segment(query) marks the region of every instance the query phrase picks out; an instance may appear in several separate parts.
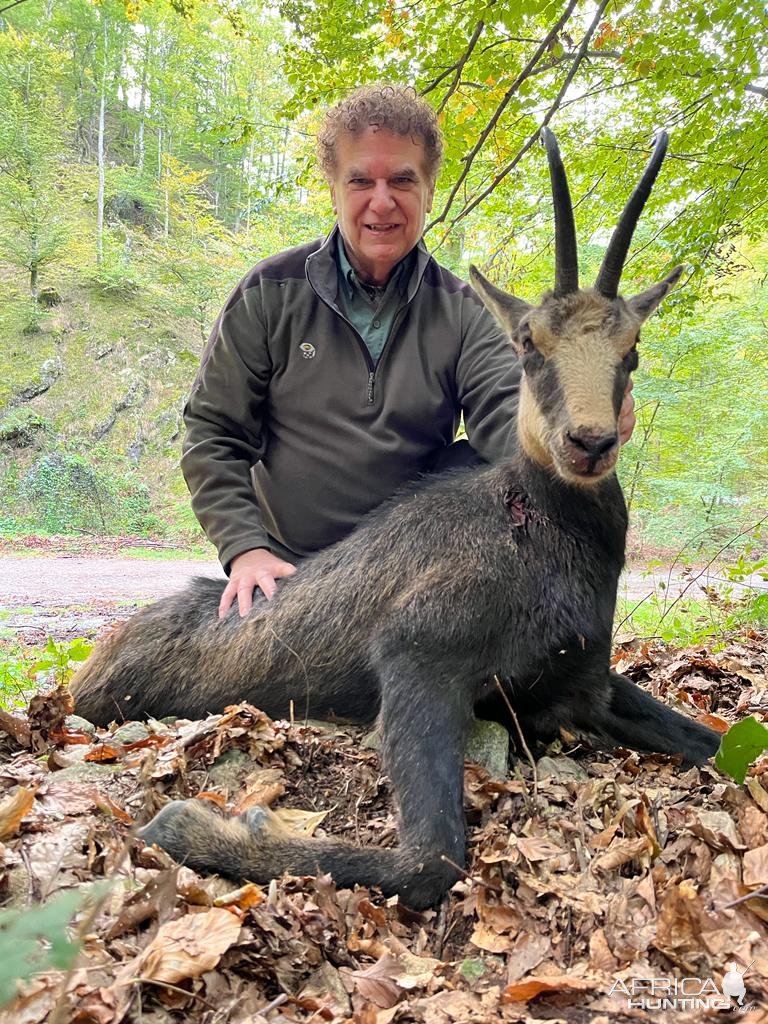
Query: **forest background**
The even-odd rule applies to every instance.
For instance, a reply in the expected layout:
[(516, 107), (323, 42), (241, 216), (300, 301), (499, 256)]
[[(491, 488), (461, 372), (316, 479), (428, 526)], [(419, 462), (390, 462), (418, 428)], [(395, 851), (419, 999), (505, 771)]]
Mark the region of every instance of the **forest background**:
[(380, 80), (410, 82), (437, 109), (447, 141), (447, 157), (426, 238), (439, 260), (462, 276), (474, 260), (496, 282), (534, 300), (552, 281), (552, 220), (546, 164), (536, 142), (541, 126), (550, 123), (560, 139), (574, 197), (584, 282), (594, 279), (609, 233), (661, 126), (671, 133), (670, 154), (637, 233), (623, 279), (624, 292), (642, 289), (680, 262), (687, 268), (683, 283), (644, 331), (635, 391), (640, 422), (620, 464), (639, 544), (698, 555), (727, 550), (734, 561), (763, 551), (759, 528), (768, 504), (768, 31), (760, 4), (679, 0), (665, 2), (428, 2), (288, 0), (273, 7), (251, 0), (61, 0), (18, 0), (0, 5), (0, 530), (10, 537), (31, 533), (131, 534), (201, 542), (178, 466), (183, 404), (214, 318), (236, 281), (259, 259), (326, 233), (333, 221), (327, 191), (314, 166), (313, 135), (325, 107), (357, 84)]

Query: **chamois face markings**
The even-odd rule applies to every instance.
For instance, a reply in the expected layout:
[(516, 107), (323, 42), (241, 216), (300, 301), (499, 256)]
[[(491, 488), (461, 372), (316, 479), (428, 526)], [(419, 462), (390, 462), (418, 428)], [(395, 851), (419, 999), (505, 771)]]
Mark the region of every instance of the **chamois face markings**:
[(637, 364), (636, 346), (639, 322), (621, 298), (609, 299), (590, 290), (556, 298), (548, 292), (537, 309), (527, 309), (518, 325), (511, 322), (514, 306), (504, 309), (498, 301), (490, 307), (510, 335), (510, 340), (520, 355), (523, 372), (521, 392), (522, 433), (528, 454), (571, 482), (594, 484), (614, 469), (618, 455), (618, 416), (629, 375)]

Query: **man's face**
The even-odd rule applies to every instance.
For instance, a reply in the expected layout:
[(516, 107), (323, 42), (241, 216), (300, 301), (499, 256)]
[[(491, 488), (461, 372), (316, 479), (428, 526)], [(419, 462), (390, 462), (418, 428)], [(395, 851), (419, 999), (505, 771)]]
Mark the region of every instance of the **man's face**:
[(434, 186), (427, 176), (424, 165), (425, 147), (410, 137), (393, 133), (385, 129), (369, 128), (359, 136), (343, 134), (337, 142), (337, 168), (331, 187), (331, 196), (350, 262), (366, 282), (384, 284), (394, 267), (418, 242), (422, 234), (426, 215), (431, 208)]

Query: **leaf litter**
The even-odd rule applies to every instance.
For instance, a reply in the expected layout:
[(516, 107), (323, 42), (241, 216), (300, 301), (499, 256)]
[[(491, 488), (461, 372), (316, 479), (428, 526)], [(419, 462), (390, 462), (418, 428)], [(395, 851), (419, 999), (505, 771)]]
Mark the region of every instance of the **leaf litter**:
[[(628, 1005), (628, 996), (657, 979), (710, 979), (719, 990), (731, 962), (744, 974), (745, 1000), (733, 1016), (750, 1024), (768, 1019), (768, 757), (751, 766), (742, 787), (710, 766), (683, 770), (670, 758), (619, 751), (611, 755), (571, 742), (539, 759), (535, 796), (531, 765), (518, 760), (506, 781), (492, 781), (480, 766), (465, 765), (469, 860), (467, 873), (438, 908), (419, 914), (373, 890), (337, 890), (330, 877), (277, 879), (265, 886), (199, 875), (133, 838), (133, 832), (169, 800), (198, 796), (237, 813), (264, 802), (294, 831), (389, 846), (397, 842), (391, 795), (378, 758), (357, 728), (273, 721), (245, 703), (197, 722), (169, 721), (92, 731), (76, 717), (66, 688), (34, 697), (27, 717), (3, 715), (0, 724), (13, 751), (0, 762), (0, 898), (12, 911), (99, 890), (75, 917), (69, 936), (81, 940), (81, 953), (69, 969), (51, 965), (19, 986), (17, 998), (0, 1014), (1, 1024), (120, 1024), (125, 1021), (254, 1024), (483, 1024), (489, 1022), (703, 1021), (723, 1015), (697, 1006), (659, 1010)], [(707, 721), (729, 724), (746, 715), (768, 719), (768, 637), (752, 632), (714, 653), (701, 648), (676, 651), (635, 641), (618, 647), (613, 665), (669, 703)]]

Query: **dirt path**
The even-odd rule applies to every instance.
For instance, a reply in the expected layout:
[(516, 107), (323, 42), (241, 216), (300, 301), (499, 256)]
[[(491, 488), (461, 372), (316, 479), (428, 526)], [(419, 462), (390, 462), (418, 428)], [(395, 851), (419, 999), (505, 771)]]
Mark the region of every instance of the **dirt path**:
[[(150, 559), (134, 557), (93, 557), (52, 555), (16, 557), (0, 552), (0, 637), (16, 636), (27, 643), (37, 643), (49, 636), (59, 639), (80, 635), (93, 636), (104, 626), (126, 616), (141, 604), (181, 589), (192, 576), (200, 575), (225, 578), (218, 562), (206, 560)], [(633, 567), (622, 576), (619, 595), (636, 603), (656, 592), (675, 597), (684, 591), (692, 596), (702, 596), (702, 585), (721, 589), (729, 584), (718, 571), (710, 570), (698, 576), (687, 571)], [(755, 577), (747, 583), (763, 592), (768, 592), (768, 583)]]

